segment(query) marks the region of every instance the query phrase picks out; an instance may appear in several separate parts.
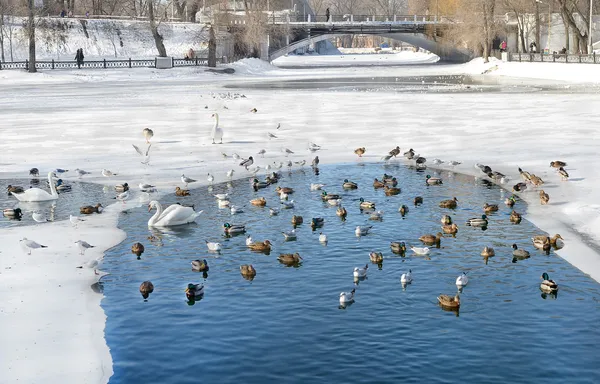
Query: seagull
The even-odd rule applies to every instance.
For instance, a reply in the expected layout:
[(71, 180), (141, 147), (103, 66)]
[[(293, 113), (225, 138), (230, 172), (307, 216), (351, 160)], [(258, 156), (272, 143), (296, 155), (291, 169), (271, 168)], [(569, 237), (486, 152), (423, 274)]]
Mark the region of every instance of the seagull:
[(91, 174), (91, 172), (88, 172), (84, 170), (82, 170), (78, 168), (73, 171), (76, 172), (79, 178), (80, 178), (85, 175), (87, 174)]
[(226, 174), (229, 179), (231, 180), (233, 176), (235, 171), (232, 169), (231, 168), (228, 172), (227, 170), (227, 174)]
[(59, 174), (64, 173), (69, 171), (70, 170), (60, 169), (62, 168), (58, 168), (56, 169), (52, 172)]
[(415, 253), (419, 255), (425, 255), (429, 254), (430, 250), (428, 247), (418, 248), (420, 247), (411, 247), (411, 250)]
[(221, 244), (217, 242), (210, 242), (206, 240), (205, 240), (207, 247), (209, 251), (219, 252), (222, 248)]
[(132, 145), (135, 150), (140, 156), (144, 156), (147, 157), (149, 156), (149, 151), (151, 147), (151, 143), (150, 146), (149, 144), (146, 151), (144, 152), (138, 147), (136, 145), (132, 144)]
[(344, 304), (353, 302), (354, 300), (355, 289), (351, 290), (353, 291), (347, 292), (341, 292), (340, 295), (340, 304)]
[(312, 142), (310, 142), (309, 145), (309, 149), (321, 149), (321, 146), (316, 144)]
[(445, 162), (437, 158), (436, 158), (432, 160), (432, 163), (435, 165), (439, 165)]
[(207, 175), (207, 179), (209, 183), (210, 184), (212, 185), (214, 180), (214, 176), (212, 174), (208, 173)]
[(81, 240), (79, 240), (74, 244), (78, 244), (78, 247), (80, 251), (80, 255), (84, 255), (85, 251), (90, 248), (94, 248), (95, 247), (91, 245), (85, 241)]
[(183, 174), (182, 173), (181, 180), (184, 184), (185, 183), (186, 188), (189, 183), (193, 183), (197, 181), (197, 180), (187, 177)]
[(117, 176), (119, 174), (113, 173), (109, 170), (105, 169), (104, 169), (102, 171), (102, 175), (105, 177)]
[(218, 194), (212, 195), (218, 200), (228, 200), (229, 196), (228, 193), (223, 193), (225, 194)]
[(277, 169), (281, 169), (283, 166), (283, 162), (279, 162), (279, 163), (274, 162), (273, 165), (274, 163), (274, 168)]
[(294, 154), (294, 152), (287, 148), (284, 148), (283, 150), (284, 154), (285, 152), (287, 157), (290, 154)]
[(321, 232), (319, 236), (319, 242), (323, 243), (327, 243), (328, 240), (326, 235)]
[(139, 189), (142, 191), (147, 192), (152, 189), (156, 187), (155, 186), (150, 184), (143, 183), (139, 183)]
[(232, 156), (233, 159), (235, 160), (239, 160), (241, 157), (236, 153), (235, 152)]
[(254, 162), (253, 158), (251, 155), (249, 158), (242, 161), (239, 165), (242, 166), (244, 166), (248, 171), (248, 167), (252, 165)]
[(43, 245), (40, 244), (32, 240), (28, 240), (27, 238), (22, 238), (24, 239), (20, 240), (21, 243), (23, 247), (24, 247), (28, 250), (28, 254), (30, 255), (32, 250), (34, 249), (43, 248), (47, 248), (47, 246)]
[(361, 278), (366, 277), (368, 268), (368, 264), (366, 264), (364, 268), (355, 267), (353, 273), (354, 277), (358, 277)]
[(286, 232), (282, 232), (283, 235), (285, 240), (296, 240), (297, 238), (296, 234), (295, 229), (291, 229), (293, 230)]
[(235, 206), (236, 205), (231, 205), (230, 207), (230, 211), (232, 215), (238, 214), (240, 213), (244, 213), (243, 208)]
[(283, 205), (283, 208), (289, 209), (294, 208), (294, 200), (290, 200), (292, 201), (283, 201), (279, 202)]
[(260, 155), (263, 157), (265, 156), (263, 155), (267, 152), (266, 151), (265, 149), (261, 149), (258, 153)]
[(83, 219), (77, 216), (71, 215), (70, 216), (70, 221), (76, 228), (77, 226), (77, 224), (81, 221), (85, 221), (85, 219)]
[(123, 192), (117, 195), (114, 199), (116, 199), (120, 201), (124, 201), (128, 199), (130, 197), (129, 190), (124, 192)]
[(402, 284), (411, 284), (413, 279), (412, 278), (412, 271), (410, 268), (408, 273), (406, 273), (402, 274), (400, 279)]
[(230, 157), (232, 157), (226, 154), (227, 153), (222, 152), (222, 155), (224, 159), (226, 159)]
[(293, 165), (292, 161), (288, 161), (287, 164), (288, 169), (291, 170), (291, 169)]
[(97, 275), (99, 274), (96, 269), (99, 264), (99, 260), (98, 259), (94, 259), (85, 263), (81, 266), (75, 267), (81, 269), (85, 267), (85, 268), (94, 269), (94, 273)]
[(279, 214), (279, 211), (275, 208), (269, 208), (269, 212), (270, 216), (275, 216)]
[(452, 166), (452, 167), (462, 164), (461, 162), (455, 161), (451, 160), (453, 161), (449, 161), (448, 164)]
[(313, 191), (322, 190), (320, 189), (326, 185), (323, 184), (311, 184), (310, 186), (310, 190)]
[(268, 137), (270, 141), (272, 138), (277, 138), (277, 136), (269, 132), (268, 133)]
[(276, 128), (278, 131), (280, 129), (281, 125), (279, 122)]
[(356, 236), (360, 236), (367, 235), (372, 227), (373, 226), (368, 226), (360, 227), (362, 226), (357, 226), (355, 230), (355, 232)]
[(318, 165), (320, 161), (318, 156), (316, 156), (313, 160), (311, 166), (314, 168), (318, 167)]
[(303, 161), (296, 162), (294, 163), (300, 166), (301, 167), (302, 167), (306, 164), (306, 160), (301, 160)]
[(50, 220), (46, 218), (46, 216), (42, 213), (38, 211), (34, 211), (32, 214), (32, 218), (37, 222), (46, 222), (50, 221)]
[(248, 235), (245, 240), (246, 246), (248, 246), (252, 244), (253, 244), (253, 240), (250, 235)]

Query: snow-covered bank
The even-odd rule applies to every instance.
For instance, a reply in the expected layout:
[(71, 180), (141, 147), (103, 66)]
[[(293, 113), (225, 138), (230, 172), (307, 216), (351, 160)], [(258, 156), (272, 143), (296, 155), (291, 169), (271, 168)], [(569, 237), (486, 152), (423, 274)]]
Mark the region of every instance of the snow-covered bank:
[[(217, 75), (193, 67), (170, 70), (135, 69), (45, 72), (34, 76), (21, 72), (0, 71), (0, 85), (7, 97), (0, 99), (0, 126), (4, 137), (0, 143), (4, 176), (26, 177), (29, 168), (35, 166), (41, 170), (82, 168), (94, 172), (86, 180), (104, 184), (153, 182), (171, 194), (182, 173), (205, 182), (206, 173), (213, 173), (217, 182), (226, 180), (226, 170), (235, 169), (235, 178), (249, 175), (221, 152), (254, 157), (259, 166), (287, 160), (281, 149), (287, 147), (296, 152), (288, 159), (309, 161), (314, 155), (306, 150), (309, 140), (324, 146), (318, 154), (323, 164), (359, 161), (353, 153), (355, 147), (366, 146), (365, 161), (380, 161), (381, 156), (398, 144), (405, 150), (412, 146), (425, 157), (464, 162), (454, 170), (482, 176), (473, 166), (478, 161), (518, 179), (517, 165), (542, 177), (551, 199), (548, 206), (540, 206), (536, 191), (521, 194), (530, 204), (525, 217), (545, 231), (562, 234), (567, 245), (557, 253), (600, 281), (600, 257), (593, 247), (600, 243), (600, 228), (596, 225), (600, 214), (596, 139), (600, 135), (594, 128), (600, 118), (600, 94), (478, 93), (445, 94), (301, 90), (291, 91), (222, 88), (224, 83), (316, 77), (389, 76), (482, 73), (487, 66), (450, 65), (421, 67), (282, 69), (250, 60), (232, 65), (239, 71), (234, 75)], [(85, 253), (88, 260), (124, 237), (116, 228), (116, 218), (106, 212), (87, 222), (75, 231), (67, 222), (0, 231), (0, 292), (5, 302), (0, 322), (3, 338), (1, 369), (5, 381), (78, 383), (105, 381), (110, 374), (110, 357), (103, 338), (104, 316), (98, 304), (100, 296), (90, 292), (89, 286), (94, 280), (93, 271), (74, 269), (82, 261), (73, 242), (81, 238), (99, 247)], [(155, 130), (149, 167), (143, 166), (130, 144), (143, 145), (141, 131), (146, 126)], [(225, 133), (223, 145), (211, 145), (212, 112), (218, 112)], [(24, 256), (17, 243), (24, 236), (50, 246)], [(567, 160), (571, 180), (563, 183), (549, 165), (550, 160)], [(580, 68), (600, 68), (592, 65), (567, 64), (570, 72), (584, 73)], [(52, 332), (39, 332), (41, 320), (52, 319)], [(109, 180), (100, 176), (101, 168), (108, 168), (120, 175)], [(57, 229), (64, 229), (64, 240), (54, 239)], [(29, 350), (25, 353), (15, 347), (22, 340)], [(267, 152), (264, 159), (255, 155), (263, 147)], [(267, 132), (276, 133), (277, 139), (269, 140)], [(246, 98), (231, 96), (237, 92), (245, 94)], [(546, 72), (558, 64), (548, 63)], [(48, 357), (60, 356), (60, 363)]]
[(440, 61), (437, 55), (430, 53), (406, 51), (398, 51), (398, 52), (379, 54), (354, 54), (332, 55), (322, 55), (314, 54), (282, 56), (273, 61), (273, 64), (279, 67), (317, 66), (352, 66), (383, 65), (428, 64)]

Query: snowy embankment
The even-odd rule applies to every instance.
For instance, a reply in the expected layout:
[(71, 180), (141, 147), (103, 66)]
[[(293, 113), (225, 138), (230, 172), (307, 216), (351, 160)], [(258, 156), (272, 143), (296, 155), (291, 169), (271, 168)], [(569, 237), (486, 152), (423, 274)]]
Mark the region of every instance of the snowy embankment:
[(353, 53), (340, 55), (320, 55), (316, 54), (294, 55), (282, 56), (273, 61), (273, 64), (279, 67), (287, 67), (310, 66), (316, 67), (321, 66), (348, 66), (387, 65), (429, 64), (439, 61), (439, 57), (435, 54), (422, 52), (399, 51), (397, 52), (389, 52), (378, 54), (357, 54)]
[[(217, 75), (194, 67), (161, 71), (146, 68), (117, 70), (51, 71), (33, 76), (19, 71), (0, 71), (0, 85), (9, 97), (0, 99), (0, 125), (4, 134), (0, 146), (4, 177), (26, 177), (28, 169), (81, 168), (93, 172), (84, 180), (105, 184), (150, 182), (159, 186), (163, 193), (172, 193), (182, 173), (206, 183), (205, 176), (210, 171), (218, 182), (226, 180), (225, 171), (235, 169), (235, 177), (248, 177), (248, 173), (220, 153), (254, 156), (259, 166), (287, 160), (280, 150), (287, 147), (296, 153), (288, 158), (297, 161), (314, 157), (306, 149), (309, 140), (324, 147), (318, 154), (322, 163), (359, 162), (351, 150), (363, 145), (368, 149), (363, 161), (380, 161), (381, 156), (398, 144), (406, 151), (410, 146), (428, 158), (463, 161), (454, 171), (482, 176), (472, 165), (481, 162), (518, 180), (517, 165), (544, 178), (551, 200), (548, 206), (540, 206), (537, 191), (520, 194), (529, 204), (525, 217), (548, 233), (561, 233), (567, 245), (557, 253), (600, 282), (600, 257), (595, 250), (600, 242), (600, 213), (597, 158), (597, 148), (600, 94), (484, 93), (471, 92), (451, 94), (300, 90), (292, 91), (222, 89), (224, 84), (313, 77), (419, 76), (445, 74), (481, 74), (495, 64), (499, 67), (488, 76), (509, 72), (523, 74), (535, 72), (544, 80), (563, 75), (556, 64), (477, 63), (424, 67), (282, 70), (254, 59), (232, 64), (237, 72), (233, 76)], [(111, 357), (103, 336), (105, 317), (98, 304), (102, 296), (89, 290), (98, 277), (92, 270), (75, 268), (122, 240), (125, 234), (116, 229), (116, 212), (123, 207), (115, 204), (100, 215), (92, 215), (75, 230), (67, 221), (0, 231), (0, 326), (2, 337), (0, 368), (3, 382), (51, 382), (70, 383), (105, 382), (112, 373)], [(146, 126), (155, 130), (149, 167), (143, 166), (130, 144), (144, 145), (141, 131)], [(212, 112), (218, 112), (225, 133), (223, 145), (211, 145)], [(573, 81), (585, 81), (586, 72), (600, 71), (600, 66), (567, 64)], [(559, 159), (569, 162), (570, 181), (562, 183), (548, 162)], [(27, 255), (20, 249), (18, 240), (25, 236), (50, 247)], [(80, 238), (98, 246), (81, 257), (74, 242)], [(120, 174), (108, 180), (99, 175), (103, 167)], [(264, 159), (255, 154), (263, 147), (267, 152)], [(277, 139), (269, 140), (266, 132), (276, 133)], [(245, 93), (246, 98), (235, 98), (235, 92)]]

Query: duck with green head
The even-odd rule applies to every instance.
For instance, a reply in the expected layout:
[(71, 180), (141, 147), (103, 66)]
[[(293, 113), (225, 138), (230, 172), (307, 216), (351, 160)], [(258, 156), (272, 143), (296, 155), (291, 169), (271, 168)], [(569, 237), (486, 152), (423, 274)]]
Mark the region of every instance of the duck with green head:
[(432, 177), (431, 175), (427, 175), (426, 178), (426, 184), (429, 185), (439, 185), (443, 184), (442, 179), (437, 177)]
[(540, 289), (545, 292), (556, 292), (558, 289), (558, 285), (554, 281), (550, 279), (548, 274), (545, 272), (541, 275), (542, 282), (540, 285)]
[(340, 195), (336, 194), (329, 194), (325, 191), (324, 190), (321, 194), (321, 197), (323, 201), (325, 201), (335, 199), (340, 199), (341, 197)]
[(187, 299), (190, 300), (194, 300), (203, 296), (204, 292), (204, 286), (201, 284), (197, 284), (189, 283), (185, 291)]
[(345, 189), (357, 189), (358, 187), (357, 183), (349, 181), (348, 179), (345, 179), (342, 186)]
[(247, 232), (244, 225), (233, 225), (229, 223), (225, 223), (223, 227), (224, 227), (225, 234), (226, 233), (231, 235), (234, 234), (239, 234)]
[(480, 217), (482, 218), (472, 218), (467, 220), (466, 224), (470, 226), (477, 227), (486, 227), (488, 224), (487, 216), (485, 214)]
[(358, 200), (360, 201), (359, 207), (362, 209), (375, 209), (375, 203), (369, 201), (365, 201), (362, 197)]
[(409, 211), (409, 208), (405, 205), (403, 205), (399, 208), (399, 212), (403, 218)]

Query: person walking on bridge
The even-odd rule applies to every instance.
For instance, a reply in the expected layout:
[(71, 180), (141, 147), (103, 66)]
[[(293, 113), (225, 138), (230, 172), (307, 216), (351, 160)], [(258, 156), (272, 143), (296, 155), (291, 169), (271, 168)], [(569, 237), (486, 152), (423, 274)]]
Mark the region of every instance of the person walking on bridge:
[(329, 22), (330, 20), (330, 11), (328, 7), (325, 12), (326, 18), (326, 22)]

